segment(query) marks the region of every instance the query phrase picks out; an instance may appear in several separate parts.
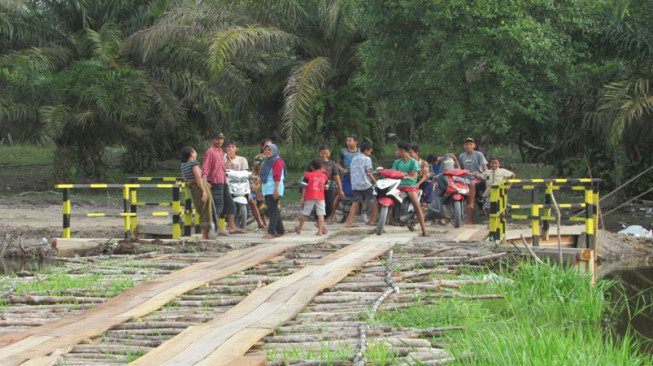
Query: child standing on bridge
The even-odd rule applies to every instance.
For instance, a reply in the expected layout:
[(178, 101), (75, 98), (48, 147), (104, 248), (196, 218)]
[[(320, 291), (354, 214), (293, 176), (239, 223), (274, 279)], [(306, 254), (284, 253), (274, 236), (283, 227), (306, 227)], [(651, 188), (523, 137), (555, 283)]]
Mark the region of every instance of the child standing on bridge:
[(318, 220), (318, 228), (317, 235), (323, 235), (324, 231), (325, 201), (325, 186), (328, 179), (327, 175), (322, 171), (322, 163), (317, 159), (313, 159), (310, 163), (311, 171), (305, 174), (304, 180), (307, 181), (307, 185), (302, 192), (302, 197), (300, 202), (303, 206), (302, 215), (300, 218), (299, 226), (295, 228), (296, 233), (300, 234), (307, 216), (309, 216), (315, 207)]
[(195, 206), (197, 212), (200, 216), (200, 225), (202, 233), (202, 239), (209, 239), (209, 230), (213, 227), (212, 212), (212, 204), (213, 200), (209, 199), (210, 185), (201, 178), (201, 172), (197, 158), (197, 152), (191, 147), (188, 146), (181, 149), (181, 173), (184, 180), (188, 185), (191, 193), (192, 200)]

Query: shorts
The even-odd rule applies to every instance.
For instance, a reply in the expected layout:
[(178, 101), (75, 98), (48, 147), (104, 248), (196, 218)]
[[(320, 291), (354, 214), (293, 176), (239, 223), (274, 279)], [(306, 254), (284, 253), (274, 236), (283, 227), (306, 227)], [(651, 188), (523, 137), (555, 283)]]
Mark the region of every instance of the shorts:
[(397, 188), (398, 190), (406, 192), (418, 192), (419, 190), (419, 188), (415, 186), (416, 187), (401, 187), (401, 186)]
[(373, 193), (373, 189), (371, 186), (370, 188), (363, 190), (353, 190), (352, 201), (356, 203), (362, 203), (365, 199), (373, 201), (374, 199)]
[(324, 216), (325, 214), (325, 201), (323, 200), (306, 200), (308, 201), (304, 201), (303, 209), (302, 211), (302, 215), (306, 216), (310, 215), (314, 207), (315, 207), (317, 216), (318, 215), (320, 215)]

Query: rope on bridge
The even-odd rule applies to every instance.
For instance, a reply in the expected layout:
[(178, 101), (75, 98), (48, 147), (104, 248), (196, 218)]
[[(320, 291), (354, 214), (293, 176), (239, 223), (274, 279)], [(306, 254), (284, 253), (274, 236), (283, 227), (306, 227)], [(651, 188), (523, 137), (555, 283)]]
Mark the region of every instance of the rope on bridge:
[(365, 356), (367, 349), (367, 334), (370, 328), (370, 322), (374, 320), (375, 314), (384, 300), (393, 293), (400, 293), (400, 290), (398, 286), (392, 279), (393, 249), (390, 249), (386, 255), (386, 268), (385, 281), (388, 287), (382, 294), (373, 301), (372, 309), (368, 313), (368, 320), (365, 322), (361, 322), (358, 327), (359, 333), (359, 340), (356, 348), (356, 352), (350, 358), (354, 366), (362, 366), (366, 365), (366, 360)]

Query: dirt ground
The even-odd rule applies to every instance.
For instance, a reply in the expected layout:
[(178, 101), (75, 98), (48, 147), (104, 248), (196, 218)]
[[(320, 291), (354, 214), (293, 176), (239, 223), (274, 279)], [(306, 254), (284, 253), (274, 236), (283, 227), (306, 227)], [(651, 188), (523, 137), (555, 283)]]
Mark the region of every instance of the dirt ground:
[[(37, 202), (28, 202), (16, 199), (0, 200), (0, 240), (3, 240), (5, 234), (10, 234), (14, 237), (21, 235), (26, 243), (39, 242), (44, 238), (51, 239), (61, 237), (62, 231), (62, 210), (61, 203), (55, 199)], [(602, 264), (607, 265), (621, 264), (642, 265), (653, 265), (653, 239), (645, 239), (630, 237), (607, 231), (599, 230), (599, 258)], [(123, 234), (123, 218), (91, 218), (71, 217), (71, 231), (73, 237), (86, 238), (118, 238)], [(87, 202), (78, 200), (73, 202), (72, 213), (102, 212), (111, 213), (119, 213), (122, 209), (119, 203), (107, 203)], [(471, 255), (474, 251), (478, 254), (486, 253), (491, 245), (487, 243), (460, 243), (461, 249)], [(438, 241), (438, 237), (444, 237), (443, 233), (462, 229), (453, 229), (452, 227), (428, 226), (434, 237), (421, 239), (419, 241)], [(170, 223), (171, 217), (139, 217), (139, 224), (152, 224), (165, 225)], [(298, 208), (285, 206), (284, 219), (289, 221), (286, 226), (290, 230), (296, 221)], [(145, 207), (139, 208), (139, 212), (163, 211), (167, 208), (153, 208)]]

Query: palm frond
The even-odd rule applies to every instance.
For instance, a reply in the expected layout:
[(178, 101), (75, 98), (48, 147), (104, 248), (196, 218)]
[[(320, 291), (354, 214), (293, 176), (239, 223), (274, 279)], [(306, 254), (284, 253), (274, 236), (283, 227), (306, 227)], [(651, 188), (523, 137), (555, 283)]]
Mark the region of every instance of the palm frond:
[(312, 108), (315, 101), (317, 92), (323, 87), (328, 75), (331, 71), (331, 65), (327, 57), (318, 57), (305, 63), (301, 64), (292, 71), (284, 91), (285, 100), (284, 104), (282, 122), (282, 131), (287, 141), (291, 144), (307, 130), (312, 112)]
[(230, 62), (231, 59), (237, 55), (245, 55), (268, 50), (273, 47), (287, 47), (293, 44), (297, 40), (295, 36), (275, 28), (253, 27), (234, 27), (217, 33), (209, 49), (209, 66), (212, 74), (217, 77), (221, 74), (226, 63)]
[(144, 78), (143, 80), (146, 86), (145, 93), (149, 102), (156, 111), (157, 119), (157, 128), (176, 126), (183, 121), (185, 110), (179, 99), (175, 95), (172, 91), (160, 82), (152, 78)]
[(64, 35), (57, 29), (47, 22), (43, 21), (43, 17), (39, 14), (35, 13), (28, 8), (23, 1), (11, 1), (5, 0), (0, 2), (0, 47), (5, 48), (0, 51), (16, 49), (32, 46), (60, 45), (64, 44), (69, 45)]
[(0, 66), (14, 70), (21, 70), (26, 71), (27, 69), (44, 71), (45, 70), (55, 70), (60, 69), (68, 65), (74, 60), (75, 54), (73, 50), (65, 47), (45, 47), (41, 48), (29, 48), (11, 52), (0, 57)]
[(53, 140), (60, 135), (63, 128), (71, 113), (71, 107), (64, 105), (58, 104), (56, 105), (48, 105), (40, 107), (38, 110), (39, 119), (43, 127), (41, 136), (42, 142), (48, 142)]
[(183, 6), (173, 9), (152, 26), (134, 33), (123, 42), (121, 52), (126, 54), (139, 55), (142, 62), (146, 62), (162, 48), (172, 44), (180, 45), (191, 39), (195, 42), (208, 34), (212, 34), (216, 30), (232, 24), (250, 24), (255, 23), (252, 19), (228, 9), (208, 5)]
[(600, 96), (600, 104), (596, 114), (591, 116), (595, 122), (606, 123), (610, 126), (610, 139), (612, 143), (617, 143), (620, 139), (626, 129), (639, 122), (651, 119), (645, 117), (653, 115), (653, 96), (650, 91), (650, 79), (638, 78), (640, 79), (630, 79), (611, 83), (605, 86)]
[(219, 120), (228, 110), (227, 104), (223, 99), (207, 82), (197, 78), (189, 73), (181, 71), (177, 72), (163, 67), (151, 68), (151, 72), (154, 77), (161, 81), (171, 89), (175, 95), (179, 96), (185, 103), (198, 106), (206, 115)]
[(314, 20), (306, 9), (308, 6), (312, 6), (309, 1), (301, 0), (231, 0), (230, 2), (235, 9), (239, 9), (240, 12), (251, 14), (253, 18), (264, 24), (272, 25), (277, 28), (292, 31), (303, 28), (306, 24)]
[(27, 8), (24, 1), (22, 0), (0, 0), (0, 10), (5, 11), (22, 12), (26, 12)]
[(102, 25), (98, 31), (88, 28), (84, 29), (78, 36), (78, 45), (80, 54), (85, 56), (102, 62), (106, 64), (114, 63), (114, 61), (118, 56), (118, 49), (122, 41), (121, 30), (113, 23), (108, 22)]

